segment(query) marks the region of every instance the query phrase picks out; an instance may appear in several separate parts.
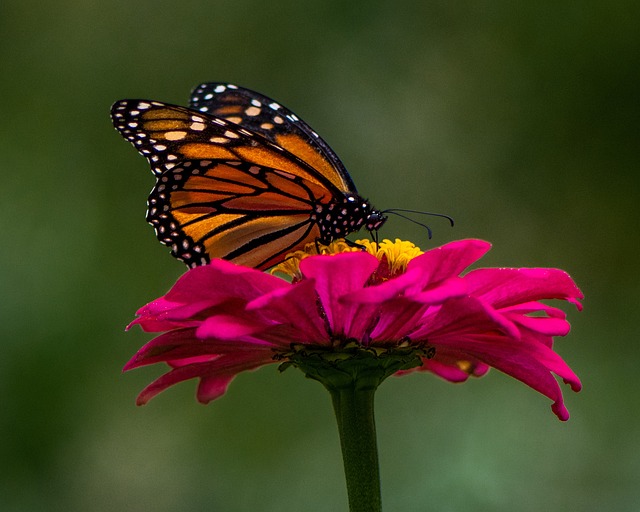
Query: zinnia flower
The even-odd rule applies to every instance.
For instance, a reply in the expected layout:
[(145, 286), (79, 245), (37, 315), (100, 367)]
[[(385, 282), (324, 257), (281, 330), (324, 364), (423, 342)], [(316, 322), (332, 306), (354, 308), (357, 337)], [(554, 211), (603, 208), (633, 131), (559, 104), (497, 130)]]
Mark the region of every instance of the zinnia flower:
[(553, 349), (554, 336), (565, 336), (570, 328), (563, 311), (539, 301), (547, 299), (567, 300), (580, 308), (581, 291), (564, 271), (547, 268), (481, 268), (464, 272), (490, 249), (490, 244), (480, 240), (458, 240), (423, 253), (409, 242), (360, 242), (368, 251), (335, 243), (327, 250), (340, 254), (311, 256), (296, 254), (275, 270), (291, 275), (292, 281), (220, 260), (187, 271), (166, 295), (141, 308), (131, 325), (138, 324), (146, 331), (163, 333), (145, 345), (125, 366), (125, 370), (165, 361), (172, 369), (144, 389), (136, 402), (142, 404), (172, 385), (191, 378), (199, 378), (197, 399), (204, 404), (221, 396), (237, 373), (277, 362), (300, 367), (306, 374), (328, 386), (338, 386), (339, 377), (328, 375), (332, 370), (362, 377), (369, 368), (373, 387), (390, 374), (400, 375), (415, 371), (430, 372), (453, 383), (484, 375), (492, 367), (521, 381), (551, 399), (553, 412), (563, 421), (569, 417), (555, 373), (576, 392), (582, 387), (577, 376)]

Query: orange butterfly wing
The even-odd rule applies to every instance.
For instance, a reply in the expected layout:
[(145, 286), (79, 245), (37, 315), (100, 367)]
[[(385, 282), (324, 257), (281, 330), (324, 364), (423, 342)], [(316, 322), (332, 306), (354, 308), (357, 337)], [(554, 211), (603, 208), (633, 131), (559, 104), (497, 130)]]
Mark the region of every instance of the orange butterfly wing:
[[(189, 159), (234, 160), (252, 163), (256, 165), (282, 170), (337, 192), (342, 190), (337, 188), (331, 180), (304, 160), (287, 151), (282, 147), (255, 133), (222, 118), (206, 116), (187, 108), (153, 101), (123, 100), (112, 106), (112, 116), (115, 126), (125, 139), (132, 143), (140, 153), (148, 159), (154, 173), (159, 175), (173, 168), (176, 162)], [(292, 144), (309, 152), (314, 152), (305, 142), (297, 139)], [(291, 134), (292, 140), (298, 136)], [(316, 158), (322, 160), (320, 156), (316, 154)]]
[(331, 197), (324, 188), (283, 171), (257, 166), (247, 162), (227, 161), (187, 160), (163, 175), (149, 197), (148, 221), (155, 227), (158, 239), (172, 248), (173, 254), (191, 266), (207, 263), (210, 258), (223, 258), (243, 265), (265, 269), (283, 260), (287, 253), (319, 238), (320, 234), (313, 212), (314, 204), (331, 201)]
[(314, 241), (328, 242), (358, 229), (366, 223), (372, 210), (369, 204), (358, 196), (348, 173), (328, 145), (307, 125), (291, 112), (268, 98), (248, 90), (221, 84), (202, 84), (191, 96), (191, 109), (147, 100), (122, 100), (112, 106), (112, 119), (115, 127), (149, 162), (158, 182), (149, 197), (147, 219), (155, 228), (158, 239), (172, 248), (172, 254), (191, 266), (209, 263), (211, 258), (222, 258), (248, 266), (265, 269), (283, 260), (287, 253)]
[(190, 107), (204, 113), (228, 120), (258, 134), (307, 163), (323, 176), (331, 181), (334, 186), (342, 192), (357, 193), (356, 188), (343, 164), (335, 153), (317, 133), (294, 113), (275, 101), (254, 91), (230, 84), (218, 83), (203, 83), (193, 90), (190, 100)]

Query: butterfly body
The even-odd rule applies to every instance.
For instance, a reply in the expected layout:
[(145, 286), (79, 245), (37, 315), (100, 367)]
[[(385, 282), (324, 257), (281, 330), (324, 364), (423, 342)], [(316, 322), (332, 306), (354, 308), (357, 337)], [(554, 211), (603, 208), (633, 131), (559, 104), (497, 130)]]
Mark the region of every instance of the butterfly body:
[(155, 229), (158, 240), (172, 248), (172, 254), (190, 266), (206, 264), (213, 258), (222, 258), (251, 267), (266, 269), (282, 261), (287, 254), (311, 242), (329, 243), (363, 227), (375, 232), (387, 218), (359, 196), (349, 175), (335, 153), (313, 130), (290, 111), (268, 98), (252, 91), (227, 84), (209, 83), (197, 87), (192, 94), (189, 108), (146, 100), (122, 100), (112, 106), (112, 119), (116, 128), (149, 162), (157, 180), (148, 202), (147, 220)]

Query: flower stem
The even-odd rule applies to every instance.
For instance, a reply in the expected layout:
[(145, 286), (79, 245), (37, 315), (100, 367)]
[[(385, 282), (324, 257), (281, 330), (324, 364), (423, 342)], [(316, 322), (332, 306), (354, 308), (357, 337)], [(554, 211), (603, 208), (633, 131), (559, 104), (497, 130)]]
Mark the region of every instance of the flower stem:
[(291, 352), (282, 355), (281, 371), (292, 365), (302, 370), (307, 377), (319, 381), (330, 392), (337, 421), (342, 450), (349, 502), (351, 512), (381, 512), (381, 495), (374, 412), (374, 397), (376, 388), (388, 377), (401, 370), (406, 370), (422, 365), (423, 358), (433, 357), (433, 349), (425, 346), (397, 345), (390, 348), (378, 347), (364, 347), (348, 340), (345, 344), (338, 346), (324, 346), (292, 345)]
[(349, 500), (350, 512), (381, 512), (381, 499), (379, 469), (374, 414), (374, 400), (375, 388), (361, 388), (354, 382), (349, 386), (337, 388), (328, 388), (331, 394), (337, 421), (341, 445)]

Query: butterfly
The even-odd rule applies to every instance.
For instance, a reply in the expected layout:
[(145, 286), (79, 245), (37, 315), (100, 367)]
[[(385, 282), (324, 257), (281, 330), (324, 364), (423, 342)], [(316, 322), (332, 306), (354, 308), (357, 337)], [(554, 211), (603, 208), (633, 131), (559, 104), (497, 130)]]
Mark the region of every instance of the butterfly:
[(147, 221), (154, 227), (158, 240), (171, 248), (172, 255), (192, 267), (208, 264), (212, 258), (222, 258), (239, 264), (264, 270), (284, 260), (288, 253), (303, 248), (307, 243), (326, 244), (365, 227), (373, 235), (385, 223), (386, 216), (361, 197), (343, 164), (324, 140), (293, 112), (271, 99), (251, 90), (225, 83), (203, 83), (193, 90), (188, 107), (147, 100), (120, 100), (111, 107), (111, 118), (115, 127), (148, 161), (157, 180), (148, 200)]

